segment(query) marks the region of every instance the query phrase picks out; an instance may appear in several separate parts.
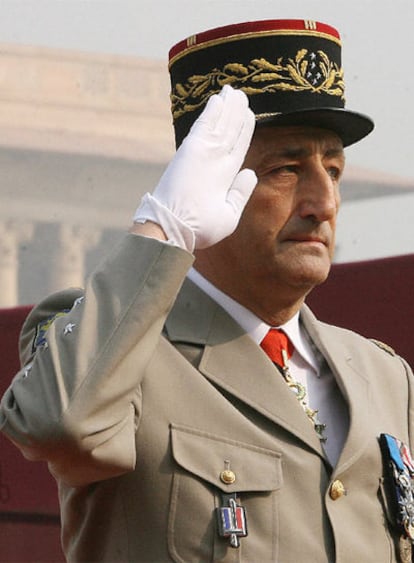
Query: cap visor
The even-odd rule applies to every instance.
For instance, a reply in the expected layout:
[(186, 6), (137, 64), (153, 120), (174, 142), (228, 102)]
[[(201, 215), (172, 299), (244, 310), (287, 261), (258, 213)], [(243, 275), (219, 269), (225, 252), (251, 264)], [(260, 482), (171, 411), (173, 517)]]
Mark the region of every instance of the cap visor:
[(368, 116), (342, 108), (313, 108), (297, 111), (280, 113), (256, 115), (257, 125), (271, 124), (276, 125), (308, 125), (334, 131), (342, 140), (344, 147), (352, 145), (367, 136), (374, 129), (374, 123)]

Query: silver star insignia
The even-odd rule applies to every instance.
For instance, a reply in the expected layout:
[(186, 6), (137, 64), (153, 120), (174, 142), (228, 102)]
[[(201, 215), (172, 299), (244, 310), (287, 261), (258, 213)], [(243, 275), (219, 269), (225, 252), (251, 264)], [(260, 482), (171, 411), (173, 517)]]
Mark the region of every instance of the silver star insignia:
[(65, 326), (63, 334), (66, 335), (73, 332), (73, 328), (76, 326), (75, 323), (69, 323)]
[(23, 378), (27, 378), (29, 374), (32, 369), (32, 364), (27, 364), (29, 365), (25, 366), (23, 374)]
[(75, 307), (83, 302), (85, 298), (86, 297), (82, 296), (78, 298), (74, 301), (73, 307)]

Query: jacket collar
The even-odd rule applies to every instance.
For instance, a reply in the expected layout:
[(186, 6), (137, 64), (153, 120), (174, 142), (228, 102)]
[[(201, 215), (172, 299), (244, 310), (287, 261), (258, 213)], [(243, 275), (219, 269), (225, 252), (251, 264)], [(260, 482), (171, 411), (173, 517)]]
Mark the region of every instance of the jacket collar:
[[(272, 421), (284, 428), (326, 459), (320, 443), (310, 423), (296, 399), (265, 354), (233, 319), (214, 301), (190, 281), (186, 280), (165, 325), (170, 341), (197, 345), (204, 348), (198, 368), (201, 373), (216, 385), (253, 408)], [(326, 361), (334, 376), (350, 410), (350, 428), (336, 471), (343, 471), (360, 456), (364, 449), (368, 436), (364, 429), (368, 427), (369, 406), (369, 382), (363, 373), (359, 372), (352, 358), (352, 352), (338, 335), (332, 335), (332, 328), (317, 320), (306, 305), (301, 309), (301, 319), (311, 339)]]
[(216, 385), (253, 408), (301, 440), (323, 457), (324, 453), (320, 443), (308, 419), (293, 394), (266, 355), (244, 331), (222, 308), (190, 281), (186, 280), (165, 325), (170, 342), (178, 342), (204, 346), (198, 369), (202, 374)]

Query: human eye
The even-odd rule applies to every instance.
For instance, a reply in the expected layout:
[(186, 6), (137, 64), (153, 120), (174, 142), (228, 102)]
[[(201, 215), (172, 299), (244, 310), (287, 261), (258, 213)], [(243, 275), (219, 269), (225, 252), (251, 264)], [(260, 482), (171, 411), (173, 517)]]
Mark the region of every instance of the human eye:
[(299, 173), (298, 172), (299, 166), (296, 164), (291, 163), (293, 164), (282, 164), (275, 166), (268, 170), (267, 175), (278, 176), (286, 176)]
[(345, 160), (342, 151), (341, 153), (330, 155), (326, 158), (324, 164), (326, 170), (328, 174), (332, 179), (332, 180), (337, 182), (341, 179), (344, 169), (345, 164)]
[(342, 169), (336, 166), (329, 166), (327, 169), (329, 176), (334, 180), (338, 182), (342, 175)]
[(289, 172), (296, 173), (298, 169), (298, 165), (294, 164), (287, 164), (280, 167), (279, 170)]

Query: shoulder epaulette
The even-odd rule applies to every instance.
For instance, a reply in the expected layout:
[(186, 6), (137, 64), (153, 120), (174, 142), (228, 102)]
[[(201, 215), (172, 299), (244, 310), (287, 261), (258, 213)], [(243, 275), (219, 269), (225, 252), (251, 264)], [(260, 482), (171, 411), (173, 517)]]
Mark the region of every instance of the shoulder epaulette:
[(371, 341), (381, 349), (393, 356), (395, 356), (397, 355), (395, 351), (392, 347), (387, 344), (375, 339), (370, 339)]

